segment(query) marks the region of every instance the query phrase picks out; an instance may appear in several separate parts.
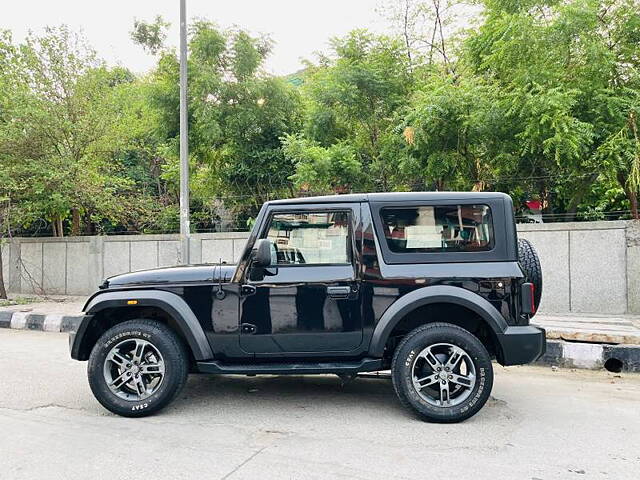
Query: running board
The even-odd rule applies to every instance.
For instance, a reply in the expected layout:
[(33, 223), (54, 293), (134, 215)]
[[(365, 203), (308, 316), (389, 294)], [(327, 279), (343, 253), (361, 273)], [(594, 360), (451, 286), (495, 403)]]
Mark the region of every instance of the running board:
[(344, 362), (339, 362), (269, 363), (235, 364), (224, 363), (217, 361), (197, 362), (198, 371), (203, 373), (222, 374), (300, 374), (342, 374), (377, 371), (383, 369), (382, 359), (366, 358), (358, 361)]

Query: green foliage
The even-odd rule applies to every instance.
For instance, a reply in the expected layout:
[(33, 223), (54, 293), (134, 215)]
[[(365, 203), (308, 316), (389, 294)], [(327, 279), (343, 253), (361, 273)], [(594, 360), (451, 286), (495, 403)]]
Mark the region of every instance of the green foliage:
[(290, 159), (295, 167), (295, 174), (290, 177), (297, 188), (303, 191), (310, 191), (326, 193), (337, 192), (347, 192), (362, 186), (357, 183), (362, 181), (363, 176), (362, 165), (357, 158), (355, 149), (348, 142), (339, 142), (325, 148), (316, 142), (306, 139), (299, 135), (289, 135), (283, 139), (284, 153), (286, 158)]
[[(343, 191), (344, 187), (362, 189), (383, 189), (392, 188), (392, 177), (397, 158), (386, 147), (392, 141), (395, 113), (406, 104), (414, 80), (409, 72), (407, 58), (403, 55), (401, 42), (385, 36), (376, 36), (362, 29), (351, 33), (344, 38), (332, 39), (332, 57), (320, 57), (320, 65), (312, 67), (303, 89), (307, 101), (305, 135), (310, 141), (305, 144), (314, 149), (318, 145), (329, 148), (336, 143), (338, 150), (344, 150), (348, 144), (359, 166), (349, 170), (350, 174), (357, 174), (359, 177), (336, 182), (333, 191)], [(309, 161), (296, 163), (306, 172), (299, 172), (297, 178), (309, 182)], [(317, 152), (311, 151), (307, 156), (312, 159)]]
[[(47, 30), (41, 38), (30, 34), (23, 45), (14, 45), (7, 35), (0, 45), (0, 57), (5, 66), (0, 73), (4, 86), (1, 100), (3, 120), (0, 126), (0, 168), (10, 180), (0, 187), (21, 211), (20, 223), (25, 226), (42, 217), (60, 227), (62, 221), (73, 213), (111, 222), (121, 222), (127, 218), (131, 201), (136, 202), (131, 179), (121, 173), (121, 165), (113, 161), (114, 154), (124, 148), (128, 140), (122, 92), (134, 77), (122, 68), (109, 69), (95, 59), (95, 54), (80, 38), (65, 27)], [(54, 227), (55, 234), (62, 235), (62, 229)]]
[(0, 300), (0, 307), (3, 307), (19, 305), (26, 305), (42, 301), (40, 297), (33, 297), (17, 296), (10, 300), (6, 299)]
[(408, 109), (403, 118), (403, 129), (408, 154), (401, 166), (408, 176), (413, 174), (414, 183), (422, 181), (439, 189), (484, 190), (491, 181), (494, 171), (508, 167), (513, 160), (513, 153), (510, 149), (510, 131), (504, 121), (507, 106), (501, 99), (499, 92), (494, 86), (484, 84), (479, 78), (454, 81), (451, 77), (434, 76), (430, 78), (423, 90), (415, 94)]
[(155, 17), (154, 22), (150, 23), (136, 19), (134, 22), (134, 27), (130, 34), (132, 40), (141, 46), (150, 53), (156, 55), (164, 46), (164, 42), (166, 39), (166, 29), (171, 25), (164, 21), (162, 17), (159, 15)]
[(513, 136), (516, 140), (520, 159), (530, 165), (534, 176), (547, 178), (532, 185), (549, 203), (554, 195), (559, 202), (559, 209), (575, 209), (585, 199), (594, 180), (616, 179), (628, 197), (629, 205), (637, 216), (638, 139), (634, 132), (639, 82), (638, 69), (640, 60), (637, 55), (639, 37), (640, 13), (636, 0), (577, 0), (570, 2), (487, 2), (486, 22), (467, 38), (465, 56), (472, 71), (500, 88), (511, 103), (508, 119), (513, 125)]
[[(330, 51), (284, 79), (266, 73), (263, 67), (272, 47), (271, 39), (238, 29), (222, 29), (203, 19), (192, 24), (189, 33), (189, 138), (193, 226), (198, 230), (243, 229), (250, 225), (262, 201), (301, 194), (386, 190), (499, 190), (511, 193), (519, 210), (526, 200), (539, 199), (550, 218), (585, 219), (637, 216), (640, 187), (640, 142), (637, 117), (640, 112), (640, 11), (636, 0), (521, 0), (486, 0), (478, 24), (456, 36), (446, 36), (458, 2), (402, 0), (388, 11), (398, 34), (389, 36), (358, 30), (330, 41)], [(179, 62), (175, 52), (164, 45), (168, 24), (159, 16), (151, 23), (136, 21), (130, 38), (157, 57), (156, 67), (141, 77), (121, 67), (107, 68), (82, 38), (65, 27), (47, 29), (43, 35), (29, 35), (23, 43), (14, 42), (9, 32), (0, 32), (0, 237), (12, 229), (25, 234), (47, 227), (53, 234), (176, 231), (178, 226), (179, 142)]]
[[(189, 103), (190, 107), (189, 138), (193, 176), (192, 189), (196, 207), (210, 212), (218, 197), (226, 197), (228, 205), (240, 215), (253, 215), (264, 200), (290, 190), (291, 184), (288, 178), (292, 172), (292, 163), (284, 157), (280, 137), (299, 129), (301, 125), (301, 107), (299, 93), (283, 80), (264, 74), (260, 69), (271, 48), (271, 41), (265, 37), (253, 37), (241, 30), (223, 31), (208, 22), (201, 21), (194, 24), (189, 43)], [(177, 122), (179, 105), (178, 76), (178, 59), (172, 54), (164, 53), (152, 78), (156, 88), (151, 95), (152, 106), (158, 112), (159, 126), (165, 136), (163, 178), (170, 186), (177, 187), (179, 175), (178, 160), (178, 142), (179, 126)], [(210, 223), (215, 223), (217, 215), (214, 211), (210, 217)]]

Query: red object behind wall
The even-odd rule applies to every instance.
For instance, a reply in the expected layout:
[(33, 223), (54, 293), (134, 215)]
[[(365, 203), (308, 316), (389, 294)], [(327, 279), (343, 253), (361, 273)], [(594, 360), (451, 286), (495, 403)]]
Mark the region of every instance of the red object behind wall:
[(525, 203), (530, 210), (534, 211), (541, 210), (541, 201), (537, 200), (526, 201)]

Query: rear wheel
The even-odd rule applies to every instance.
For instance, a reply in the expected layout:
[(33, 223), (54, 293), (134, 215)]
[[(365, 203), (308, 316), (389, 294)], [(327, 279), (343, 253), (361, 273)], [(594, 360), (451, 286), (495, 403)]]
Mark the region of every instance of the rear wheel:
[(141, 319), (124, 322), (111, 328), (98, 340), (91, 353), (88, 366), (89, 384), (97, 400), (106, 408), (116, 414), (132, 417), (146, 416), (156, 412), (166, 406), (177, 396), (185, 384), (188, 373), (188, 355), (180, 339), (171, 329), (164, 325), (154, 321)]
[(450, 423), (462, 421), (472, 416), (480, 410), (490, 396), (493, 382), (493, 372), (490, 356), (483, 344), (470, 332), (454, 325), (443, 323), (433, 323), (416, 328), (405, 337), (396, 350), (392, 364), (392, 376), (394, 388), (402, 404), (411, 409), (423, 420), (441, 423)]

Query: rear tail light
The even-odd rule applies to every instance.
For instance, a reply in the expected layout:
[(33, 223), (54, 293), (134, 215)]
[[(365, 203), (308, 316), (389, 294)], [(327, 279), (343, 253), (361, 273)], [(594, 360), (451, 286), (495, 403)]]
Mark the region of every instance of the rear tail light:
[(535, 297), (535, 285), (532, 283), (523, 283), (521, 290), (521, 299), (522, 313), (528, 314), (532, 314), (536, 312)]

